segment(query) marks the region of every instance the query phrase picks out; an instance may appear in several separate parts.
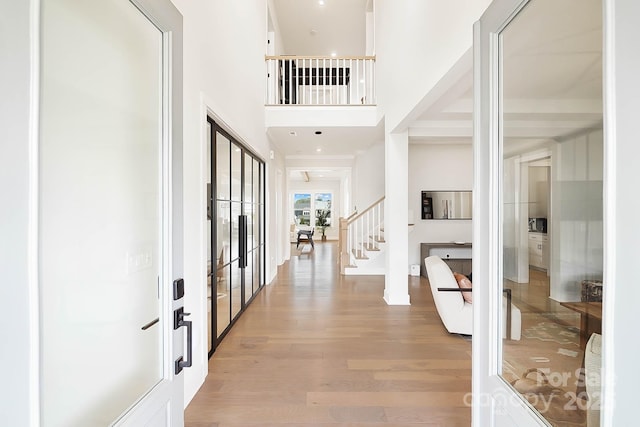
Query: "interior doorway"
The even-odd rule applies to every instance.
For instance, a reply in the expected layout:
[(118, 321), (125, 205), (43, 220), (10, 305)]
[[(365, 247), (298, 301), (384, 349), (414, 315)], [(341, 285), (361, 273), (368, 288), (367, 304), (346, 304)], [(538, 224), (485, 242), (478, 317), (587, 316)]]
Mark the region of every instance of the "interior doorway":
[(208, 136), (207, 161), (209, 181), (207, 185), (207, 231), (208, 236), (207, 265), (207, 288), (209, 320), (208, 345), (210, 358), (219, 343), (265, 282), (265, 164), (260, 158), (208, 116), (207, 121)]

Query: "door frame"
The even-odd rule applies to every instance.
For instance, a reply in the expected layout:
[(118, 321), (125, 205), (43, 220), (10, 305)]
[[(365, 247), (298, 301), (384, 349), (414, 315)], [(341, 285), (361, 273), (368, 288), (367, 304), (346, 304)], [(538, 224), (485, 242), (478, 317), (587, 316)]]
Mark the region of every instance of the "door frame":
[[(473, 254), (473, 272), (477, 281), (496, 285), (502, 276), (503, 262), (500, 252), (502, 239), (501, 218), (501, 200), (502, 152), (500, 141), (499, 119), (502, 107), (499, 93), (500, 83), (500, 33), (530, 0), (494, 0), (474, 27), (474, 174), (473, 203), (478, 209), (474, 209)], [(481, 286), (474, 295), (474, 334), (472, 384), (472, 420), (474, 426), (505, 426), (534, 427), (548, 425), (517, 395), (500, 375), (501, 308), (502, 302), (500, 286)]]
[[(205, 204), (211, 202), (211, 232), (209, 238), (209, 244), (211, 248), (212, 258), (211, 263), (212, 291), (211, 306), (204, 311), (211, 309), (211, 322), (206, 327), (210, 329), (212, 336), (212, 347), (207, 349), (208, 358), (210, 359), (221, 342), (254, 299), (264, 288), (266, 283), (266, 233), (267, 229), (266, 212), (266, 162), (242, 140), (229, 131), (225, 122), (209, 111), (207, 111), (206, 120), (211, 127), (211, 139), (205, 142), (210, 145), (210, 163), (211, 201), (205, 200)], [(261, 206), (258, 236), (259, 241), (258, 248), (263, 247), (259, 259), (259, 286), (247, 300), (245, 296), (245, 280), (244, 267), (240, 267), (241, 273), (240, 293), (241, 303), (239, 312), (232, 318), (223, 332), (217, 337), (217, 301), (213, 297), (213, 286), (214, 280), (217, 276), (217, 264), (215, 260), (217, 252), (216, 244), (217, 240), (217, 229), (213, 222), (217, 215), (217, 205), (216, 196), (217, 192), (216, 169), (216, 134), (219, 132), (233, 144), (240, 148), (241, 168), (241, 201), (241, 215), (245, 214), (245, 153), (260, 164), (258, 182), (262, 192), (259, 196), (261, 202), (256, 205)], [(207, 286), (205, 274), (205, 295)], [(232, 295), (230, 292), (230, 304)]]

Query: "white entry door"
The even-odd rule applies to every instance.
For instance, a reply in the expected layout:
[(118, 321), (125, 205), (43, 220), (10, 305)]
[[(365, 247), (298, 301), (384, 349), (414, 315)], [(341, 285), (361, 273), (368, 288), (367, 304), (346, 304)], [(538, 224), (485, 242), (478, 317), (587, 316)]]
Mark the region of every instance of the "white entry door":
[[(577, 425), (600, 426), (601, 409), (608, 410), (606, 403), (601, 406), (602, 356), (608, 349), (602, 339), (603, 311), (601, 302), (587, 293), (581, 296), (581, 286), (602, 281), (605, 251), (603, 196), (606, 192), (603, 158), (605, 144), (603, 138), (603, 0), (494, 0), (474, 28), (474, 158), (474, 219), (473, 278), (482, 285), (474, 289), (473, 406), (474, 427), (527, 427)], [(520, 168), (530, 160), (550, 157), (550, 172), (548, 205), (543, 214), (548, 224), (544, 233), (530, 236), (552, 243), (548, 273), (539, 271), (519, 255), (529, 238), (526, 223), (527, 216), (538, 211), (540, 200), (532, 201), (527, 197)], [(521, 329), (521, 339), (516, 341), (502, 337), (501, 331), (510, 324)]]
[(40, 301), (40, 418), (41, 426), (183, 426), (183, 368), (190, 363), (190, 350), (183, 344), (184, 327), (191, 325), (180, 312), (184, 301), (182, 230), (181, 17), (170, 1), (41, 0), (40, 32), (40, 118), (38, 216), (38, 266)]

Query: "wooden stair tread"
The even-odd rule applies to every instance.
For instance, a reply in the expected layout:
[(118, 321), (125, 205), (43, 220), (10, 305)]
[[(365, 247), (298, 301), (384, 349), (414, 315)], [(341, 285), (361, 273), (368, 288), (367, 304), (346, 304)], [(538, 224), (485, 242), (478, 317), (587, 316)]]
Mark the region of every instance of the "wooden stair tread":
[(356, 259), (369, 259), (365, 254), (364, 256), (364, 251), (360, 250), (353, 249), (353, 253)]

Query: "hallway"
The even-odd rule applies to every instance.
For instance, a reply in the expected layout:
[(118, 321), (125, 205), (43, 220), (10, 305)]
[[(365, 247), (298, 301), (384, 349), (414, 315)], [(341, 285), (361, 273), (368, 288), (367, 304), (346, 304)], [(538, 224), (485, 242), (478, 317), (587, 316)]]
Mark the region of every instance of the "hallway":
[(391, 426), (469, 427), (471, 409), (465, 405), (465, 394), (471, 390), (471, 342), (446, 332), (435, 311), (427, 280), (421, 277), (409, 277), (412, 306), (388, 306), (383, 300), (384, 276), (340, 276), (337, 267), (337, 243), (318, 242), (311, 253), (293, 257), (279, 269), (276, 279), (259, 294), (221, 344), (209, 363), (209, 373), (204, 384), (185, 412), (185, 427), (296, 426)]

